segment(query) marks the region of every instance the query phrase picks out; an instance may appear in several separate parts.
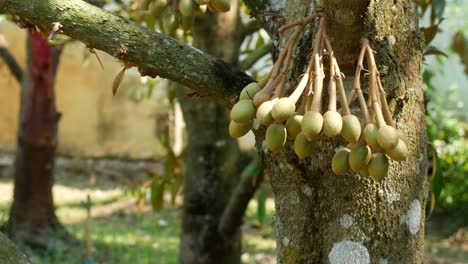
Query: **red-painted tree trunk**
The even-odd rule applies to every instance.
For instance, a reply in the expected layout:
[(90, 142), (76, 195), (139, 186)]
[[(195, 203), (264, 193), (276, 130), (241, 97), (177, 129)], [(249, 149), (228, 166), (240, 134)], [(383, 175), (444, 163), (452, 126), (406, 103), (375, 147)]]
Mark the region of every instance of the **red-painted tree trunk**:
[(12, 235), (27, 235), (26, 239), (43, 237), (36, 234), (47, 234), (58, 226), (58, 221), (55, 214), (52, 195), (54, 159), (57, 142), (57, 124), (59, 115), (56, 111), (54, 95), (54, 81), (59, 52), (58, 50), (49, 46), (46, 40), (37, 32), (29, 32), (28, 41), (28, 61), (27, 70), (22, 85), (20, 119), (14, 175), (14, 199), (10, 212), (9, 220), (7, 226), (8, 232)]

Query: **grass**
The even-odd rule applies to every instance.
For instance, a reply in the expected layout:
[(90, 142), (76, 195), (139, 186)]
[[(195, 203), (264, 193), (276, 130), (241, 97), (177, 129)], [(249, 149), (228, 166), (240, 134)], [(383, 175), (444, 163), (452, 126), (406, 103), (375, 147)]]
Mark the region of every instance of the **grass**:
[[(120, 181), (93, 176), (82, 176), (88, 174), (85, 169), (78, 170), (73, 166), (64, 170), (58, 169), (54, 193), (57, 215), (61, 222), (74, 237), (82, 241), (86, 241), (86, 211), (84, 203), (88, 194), (92, 197), (91, 226), (92, 262), (85, 262), (85, 244), (71, 246), (59, 243), (49, 245), (47, 252), (40, 254), (36, 252), (27, 251), (34, 263), (46, 264), (103, 263), (157, 264), (161, 263), (166, 264), (177, 263), (179, 248), (179, 241), (181, 221), (181, 211), (166, 204), (166, 209), (156, 213), (147, 205), (142, 215), (139, 214), (135, 197), (131, 195), (128, 188)], [(257, 202), (254, 198), (250, 203), (247, 211), (243, 228), (243, 245), (242, 261), (247, 264), (262, 263), (262, 264), (275, 263), (275, 244), (273, 232), (271, 227), (274, 211), (274, 203), (272, 198), (268, 198), (266, 204), (266, 222), (261, 226), (257, 219)], [(467, 263), (468, 254), (467, 230), (458, 228), (464, 224), (452, 226), (453, 219), (448, 218), (427, 223), (428, 231), (426, 242), (426, 260), (430, 263)], [(11, 200), (13, 188), (11, 180), (3, 178), (0, 182), (0, 221), (5, 221)], [(449, 236), (446, 232), (450, 224), (450, 230), (461, 230), (461, 234)]]
[[(56, 208), (56, 213), (61, 222), (72, 235), (79, 240), (86, 241), (86, 209), (84, 205), (88, 193), (92, 199), (91, 224), (92, 258), (94, 263), (127, 263), (136, 264), (177, 263), (179, 248), (179, 240), (181, 221), (181, 209), (173, 209), (166, 203), (166, 209), (155, 213), (148, 205), (141, 216), (138, 212), (135, 198), (131, 195), (127, 188), (119, 184), (107, 183), (105, 187), (91, 186), (79, 178), (63, 177), (59, 176), (53, 190), (55, 199)], [(271, 198), (267, 202), (267, 223), (259, 226), (256, 216), (256, 200), (251, 201), (246, 217), (246, 223), (243, 229), (243, 252), (242, 259), (244, 263), (274, 263), (274, 254), (275, 244), (270, 223), (273, 217), (273, 202)], [(85, 244), (71, 247), (62, 243), (51, 244), (45, 255), (30, 250), (26, 250), (34, 263), (62, 263), (66, 264), (85, 263)], [(0, 180), (0, 219), (6, 220), (8, 210), (13, 191), (11, 181), (7, 180)]]

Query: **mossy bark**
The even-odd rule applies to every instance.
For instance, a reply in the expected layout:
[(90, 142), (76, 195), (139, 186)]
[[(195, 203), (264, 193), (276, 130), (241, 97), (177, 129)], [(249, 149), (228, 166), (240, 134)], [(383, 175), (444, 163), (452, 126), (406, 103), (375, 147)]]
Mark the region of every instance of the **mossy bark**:
[[(219, 231), (220, 222), (233, 189), (239, 178), (240, 171), (237, 165), (239, 161), (239, 150), (236, 140), (230, 137), (228, 131), (228, 114), (225, 108), (210, 99), (197, 97), (187, 98), (185, 94), (188, 90), (179, 90), (179, 96), (187, 128), (188, 138), (185, 172), (186, 182), (184, 196), (183, 220), (179, 258), (181, 263), (194, 264), (215, 264), (219, 263), (234, 264), (240, 264), (241, 244), (240, 225), (234, 226), (234, 231), (227, 237)], [(193, 30), (194, 46), (233, 65), (237, 64), (240, 46), (242, 41), (237, 1), (231, 1), (231, 11), (223, 14), (217, 14), (211, 13), (196, 20)]]
[[(421, 78), (421, 36), (418, 30), (417, 4), (413, 1), (297, 1), (287, 1), (282, 12), (283, 18), (288, 22), (299, 20), (317, 10), (323, 10), (328, 16), (328, 30), (336, 56), (346, 77), (346, 83), (351, 85), (359, 51), (360, 37), (368, 38), (374, 50), (379, 69), (398, 129), (404, 131), (409, 140), (410, 157), (402, 162), (392, 162), (387, 177), (380, 183), (354, 173), (338, 176), (331, 172), (331, 162), (335, 149), (345, 143), (340, 140), (320, 140), (312, 156), (303, 160), (298, 159), (292, 149), (292, 143), (288, 143), (283, 151), (272, 153), (263, 147), (265, 128), (256, 131), (258, 148), (275, 196), (276, 210), (274, 225), (278, 254), (278, 263), (388, 263), (423, 263), (424, 213), (428, 190), (428, 180), (426, 174), (426, 137), (424, 118), (424, 105)], [(304, 54), (310, 51), (311, 31), (307, 31), (301, 43), (289, 81), (292, 87), (297, 83), (298, 77), (305, 66)]]

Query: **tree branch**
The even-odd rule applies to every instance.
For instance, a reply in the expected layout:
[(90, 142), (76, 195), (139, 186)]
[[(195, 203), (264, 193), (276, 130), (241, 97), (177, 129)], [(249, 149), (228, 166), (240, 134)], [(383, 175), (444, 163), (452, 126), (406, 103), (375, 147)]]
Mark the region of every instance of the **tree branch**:
[(242, 172), (240, 181), (233, 193), (226, 207), (220, 220), (219, 229), (221, 234), (226, 237), (232, 236), (237, 228), (241, 225), (249, 202), (262, 182), (264, 177), (262, 169), (258, 157), (256, 157)]
[(271, 42), (269, 42), (256, 49), (249, 54), (240, 64), (240, 69), (245, 70), (249, 69), (251, 67), (259, 60), (266, 55), (270, 53), (271, 49)]
[(262, 25), (256, 20), (252, 20), (247, 23), (242, 25), (242, 37), (244, 38), (247, 36), (252, 34), (256, 32), (262, 28)]
[(23, 71), (21, 67), (16, 60), (7, 47), (6, 41), (3, 36), (0, 36), (0, 57), (4, 60), (10, 71), (19, 83), (21, 84), (23, 76)]
[(250, 76), (234, 68), (228, 64), (201, 51), (118, 16), (114, 15), (80, 0), (50, 0), (46, 1), (40, 0), (21, 1), (13, 0), (0, 0), (0, 12), (14, 14), (46, 31), (50, 30), (53, 22), (61, 22), (63, 34), (81, 41), (89, 48), (99, 49), (117, 58), (127, 67), (135, 65), (143, 76), (147, 75), (153, 77), (160, 76), (180, 83), (192, 89), (202, 96), (207, 96), (229, 108), (234, 104), (242, 88), (253, 80)]

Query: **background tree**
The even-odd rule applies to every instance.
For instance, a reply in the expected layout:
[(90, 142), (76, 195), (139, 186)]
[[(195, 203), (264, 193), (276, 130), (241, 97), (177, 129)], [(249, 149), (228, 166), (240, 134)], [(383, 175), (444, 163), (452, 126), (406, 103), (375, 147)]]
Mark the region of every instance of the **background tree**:
[(47, 247), (47, 238), (59, 225), (55, 212), (52, 194), (54, 158), (57, 141), (57, 125), (60, 115), (55, 109), (54, 82), (61, 49), (48, 46), (47, 40), (40, 33), (29, 29), (27, 41), (27, 68), (24, 73), (13, 58), (7, 59), (9, 67), (15, 73), (16, 79), (22, 84), (21, 97), (20, 122), (18, 132), (18, 139), (14, 169), (14, 201), (11, 207), (10, 214), (6, 227), (7, 232), (12, 236), (16, 234), (21, 239), (38, 246)]
[[(275, 154), (262, 150), (262, 127), (257, 134), (257, 146), (271, 182), (276, 201), (275, 233), (278, 247), (278, 262), (283, 263), (319, 263), (323, 262), (340, 263), (347, 262), (366, 263), (384, 261), (400, 263), (422, 263), (424, 208), (427, 192), (424, 110), (424, 105), (421, 86), (421, 35), (418, 30), (417, 7), (413, 1), (350, 1), (345, 3), (332, 1), (319, 4), (314, 1), (289, 1), (283, 5), (266, 0), (247, 3), (254, 14), (276, 40), (276, 29), (284, 22), (296, 21), (318, 10), (323, 10), (328, 16), (329, 32), (335, 46), (335, 52), (344, 72), (350, 81), (359, 48), (359, 41), (362, 36), (369, 38), (372, 46), (377, 53), (376, 57), (388, 95), (398, 127), (406, 132), (410, 143), (410, 158), (399, 164), (391, 164), (389, 175), (380, 183), (350, 173), (344, 177), (337, 177), (331, 173), (330, 162), (338, 142), (325, 142), (318, 144), (318, 150), (311, 157), (301, 161), (294, 156), (290, 146)], [(27, 3), (5, 0), (0, 2), (0, 10), (21, 16), (46, 29), (54, 22), (61, 21), (65, 34), (82, 41), (90, 47), (101, 49), (119, 58), (128, 66), (137, 66), (143, 75), (158, 75), (175, 80), (227, 106), (232, 106), (240, 89), (250, 80), (244, 74), (209, 56), (160, 35), (141, 28), (123, 19), (104, 12), (79, 1), (31, 1)], [(303, 56), (295, 56), (293, 63), (295, 70), (287, 81), (294, 85), (306, 61)], [(309, 41), (304, 41), (299, 47), (300, 54), (306, 54)], [(281, 49), (282, 42), (274, 40), (277, 49)], [(127, 49), (122, 50), (122, 43)]]

